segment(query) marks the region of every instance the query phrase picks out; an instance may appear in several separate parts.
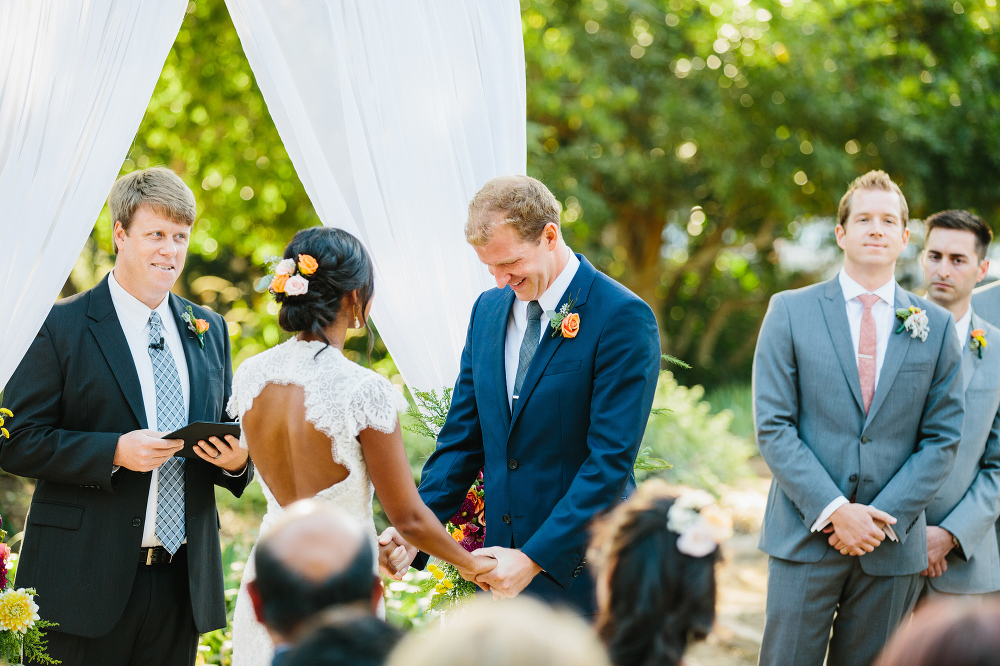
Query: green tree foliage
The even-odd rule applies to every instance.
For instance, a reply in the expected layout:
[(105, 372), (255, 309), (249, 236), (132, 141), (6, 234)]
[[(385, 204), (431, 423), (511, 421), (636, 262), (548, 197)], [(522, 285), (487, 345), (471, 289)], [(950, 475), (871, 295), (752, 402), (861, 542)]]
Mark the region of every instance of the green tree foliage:
[(985, 185), (978, 174), (997, 172), (1000, 137), (996, 30), (1000, 24), (995, 0), (952, 1), (784, 0), (522, 0), (527, 69), (530, 173), (544, 180), (564, 203), (564, 227), (569, 243), (645, 299), (658, 315), (664, 350), (693, 361), (692, 380), (713, 382), (747, 375), (759, 323), (774, 291), (814, 281), (814, 275), (791, 275), (779, 270), (774, 240), (794, 234), (798, 218), (833, 214), (849, 180), (872, 168), (886, 168), (903, 186), (915, 216), (946, 207), (970, 207), (994, 220), (1000, 201), (996, 187)]

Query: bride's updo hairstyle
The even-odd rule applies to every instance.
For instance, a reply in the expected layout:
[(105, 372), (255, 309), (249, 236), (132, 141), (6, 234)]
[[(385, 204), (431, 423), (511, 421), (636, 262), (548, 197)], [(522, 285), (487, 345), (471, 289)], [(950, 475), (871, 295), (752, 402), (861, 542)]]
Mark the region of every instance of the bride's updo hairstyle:
[(284, 330), (294, 333), (307, 332), (330, 344), (323, 330), (340, 317), (344, 295), (357, 289), (360, 303), (356, 316), (363, 320), (374, 290), (373, 264), (367, 252), (358, 239), (346, 231), (324, 227), (314, 227), (296, 232), (284, 253), (284, 258), (298, 261), (298, 255), (310, 255), (318, 264), (314, 273), (308, 276), (308, 291), (304, 294), (291, 296), (285, 293), (273, 294), (280, 305), (279, 324)]

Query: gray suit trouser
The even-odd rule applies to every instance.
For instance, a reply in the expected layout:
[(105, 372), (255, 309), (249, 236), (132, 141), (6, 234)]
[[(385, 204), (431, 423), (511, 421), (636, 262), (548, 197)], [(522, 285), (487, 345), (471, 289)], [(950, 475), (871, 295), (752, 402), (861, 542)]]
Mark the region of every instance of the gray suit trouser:
[(802, 563), (770, 557), (768, 567), (768, 587), (765, 630), (759, 660), (761, 666), (823, 666), (829, 645), (828, 666), (870, 666), (890, 637), (915, 604), (921, 587), (919, 574), (899, 576), (871, 576), (861, 569), (860, 558), (844, 556), (831, 547), (822, 560), (815, 563)]

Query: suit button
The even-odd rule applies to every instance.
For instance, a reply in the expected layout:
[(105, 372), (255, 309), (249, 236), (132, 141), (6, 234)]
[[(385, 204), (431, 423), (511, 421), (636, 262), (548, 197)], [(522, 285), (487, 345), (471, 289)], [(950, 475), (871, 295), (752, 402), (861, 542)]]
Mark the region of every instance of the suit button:
[(869, 440), (866, 435), (861, 438), (861, 443), (864, 444), (868, 443)]
[(502, 517), (502, 521), (507, 524), (511, 524), (511, 518), (508, 514), (504, 514)]
[(855, 482), (858, 480), (858, 476), (856, 474), (852, 474), (849, 478), (850, 482)]
[(142, 519), (138, 518), (134, 518), (132, 522), (132, 526), (137, 528), (141, 526), (142, 524)]
[(518, 465), (518, 461), (516, 459), (512, 459), (508, 461), (508, 469), (513, 470), (517, 469)]

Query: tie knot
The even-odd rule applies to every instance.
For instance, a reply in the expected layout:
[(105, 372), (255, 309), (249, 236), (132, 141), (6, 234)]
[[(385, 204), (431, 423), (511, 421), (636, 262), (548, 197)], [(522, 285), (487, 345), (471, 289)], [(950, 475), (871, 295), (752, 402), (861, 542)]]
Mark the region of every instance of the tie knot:
[(870, 310), (873, 306), (879, 299), (878, 295), (872, 294), (864, 294), (857, 297), (863, 305), (865, 310)]
[(157, 311), (153, 311), (150, 316), (148, 322), (152, 330), (158, 330), (161, 326), (161, 318)]
[(539, 320), (543, 311), (541, 307), (537, 301), (532, 301), (528, 303), (527, 310), (527, 319), (531, 321)]

